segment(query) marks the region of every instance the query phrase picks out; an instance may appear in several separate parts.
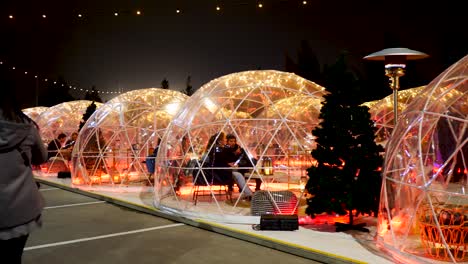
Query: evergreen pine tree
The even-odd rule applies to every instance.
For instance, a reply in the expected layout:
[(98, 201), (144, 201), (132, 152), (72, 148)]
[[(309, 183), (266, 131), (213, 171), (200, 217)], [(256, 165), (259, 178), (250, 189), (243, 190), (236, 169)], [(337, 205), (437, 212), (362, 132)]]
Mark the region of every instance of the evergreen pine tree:
[(194, 91), (191, 84), (191, 76), (188, 76), (187, 78), (186, 87), (185, 91), (184, 91), (186, 95), (191, 96), (194, 92)]
[[(88, 170), (88, 174), (91, 170), (92, 172), (98, 175), (105, 171), (105, 165), (103, 161), (99, 157), (98, 153), (105, 147), (106, 143), (100, 129), (96, 130), (98, 131), (93, 132), (84, 147), (83, 151), (87, 153), (94, 153), (95, 155), (88, 157), (83, 158), (85, 164), (85, 168)], [(84, 126), (87, 121), (97, 109), (95, 102), (93, 101), (87, 108), (80, 122), (78, 131), (80, 132)], [(116, 172), (112, 169), (112, 173)], [(89, 133), (89, 127), (87, 131)]]
[[(317, 214), (325, 213), (333, 213), (343, 215), (349, 214), (349, 226), (353, 226), (353, 209), (358, 213), (377, 213), (380, 193), (381, 178), (380, 171), (383, 161), (380, 153), (384, 150), (375, 143), (375, 130), (367, 107), (359, 106), (359, 94), (361, 81), (348, 69), (344, 54), (335, 64), (325, 70), (325, 86), (328, 92), (322, 105), (320, 116), (321, 122), (311, 133), (316, 137), (317, 148), (310, 153), (317, 161), (317, 165), (308, 169), (309, 180), (305, 188), (312, 197), (307, 199), (308, 206), (305, 212), (313, 217)], [(340, 225), (337, 230), (344, 227)]]
[(164, 78), (161, 83), (161, 88), (164, 89), (169, 89), (169, 81), (165, 78)]
[(91, 91), (87, 91), (85, 95), (84, 100), (88, 100), (96, 102), (98, 102), (102, 103), (103, 101), (99, 95), (97, 89), (96, 91), (96, 87), (93, 85), (91, 89)]
[(91, 116), (95, 111), (97, 107), (94, 101), (87, 107), (87, 108), (84, 114), (83, 115), (82, 120), (80, 122), (78, 131), (81, 131), (86, 122)]

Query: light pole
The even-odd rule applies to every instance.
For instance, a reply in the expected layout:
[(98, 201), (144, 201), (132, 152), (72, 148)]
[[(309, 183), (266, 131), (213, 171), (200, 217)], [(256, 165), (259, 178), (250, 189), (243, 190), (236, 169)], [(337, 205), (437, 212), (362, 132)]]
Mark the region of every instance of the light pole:
[(399, 82), (399, 77), (405, 76), (406, 61), (410, 60), (414, 60), (421, 59), (428, 57), (428, 55), (424, 53), (418, 51), (412, 50), (405, 48), (388, 48), (371, 54), (364, 57), (365, 60), (384, 61), (385, 63), (385, 75), (389, 77), (390, 83), (390, 87), (393, 91), (393, 95), (394, 127), (397, 123), (398, 113), (398, 91), (400, 87)]

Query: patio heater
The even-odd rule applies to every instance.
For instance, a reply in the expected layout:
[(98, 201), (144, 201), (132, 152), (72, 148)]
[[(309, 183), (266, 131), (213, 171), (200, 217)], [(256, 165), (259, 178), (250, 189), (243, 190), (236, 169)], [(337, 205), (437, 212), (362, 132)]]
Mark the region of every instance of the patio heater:
[(390, 87), (393, 91), (393, 99), (394, 121), (394, 127), (397, 123), (398, 113), (398, 91), (400, 87), (399, 82), (399, 78), (405, 75), (406, 61), (411, 60), (415, 60), (422, 59), (428, 57), (428, 55), (424, 53), (417, 51), (405, 48), (388, 48), (371, 54), (364, 57), (364, 59), (369, 60), (380, 61), (384, 61), (385, 65), (385, 75), (389, 77), (390, 83)]

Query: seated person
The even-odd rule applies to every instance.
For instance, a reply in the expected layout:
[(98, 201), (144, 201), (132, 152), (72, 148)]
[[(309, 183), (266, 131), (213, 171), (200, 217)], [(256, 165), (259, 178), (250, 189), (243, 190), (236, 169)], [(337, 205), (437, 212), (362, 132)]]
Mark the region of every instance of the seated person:
[(67, 140), (64, 147), (62, 148), (64, 149), (68, 149), (72, 150), (75, 143), (78, 137), (78, 133), (77, 132), (73, 132), (69, 140)]
[[(248, 186), (245, 181), (244, 176), (240, 172), (229, 169), (229, 167), (234, 167), (238, 166), (229, 160), (230, 151), (225, 147), (227, 142), (225, 134), (222, 132), (216, 134), (211, 137), (207, 146), (208, 153), (210, 162), (212, 167), (223, 168), (227, 169), (217, 169), (216, 173), (222, 174), (226, 177), (229, 177), (229, 175), (233, 178), (236, 183), (241, 191), (243, 190), (242, 198), (251, 199), (253, 193)], [(229, 191), (232, 191), (232, 183), (229, 187)], [(216, 140), (215, 144), (211, 143)]]
[[(252, 167), (256, 164), (256, 160), (254, 159), (250, 159), (244, 149), (240, 147), (237, 143), (236, 137), (232, 134), (228, 134), (226, 137), (227, 139), (227, 143), (226, 148), (229, 154), (228, 153), (228, 158), (229, 162), (233, 162), (239, 166), (237, 167)], [(261, 184), (262, 183), (261, 179), (257, 178), (255, 178), (256, 185), (255, 190), (256, 191), (260, 190)], [(242, 174), (246, 173), (250, 170), (248, 169), (244, 168), (242, 169), (238, 169), (238, 171)]]
[(48, 155), (48, 159), (56, 157), (61, 153), (62, 147), (65, 143), (67, 137), (64, 133), (60, 133), (57, 138), (53, 140), (49, 143), (47, 147)]
[(159, 137), (157, 144), (157, 145), (150, 154), (146, 157), (145, 162), (147, 169), (147, 170), (151, 177), (154, 174), (155, 170), (155, 160), (157, 156), (161, 139)]

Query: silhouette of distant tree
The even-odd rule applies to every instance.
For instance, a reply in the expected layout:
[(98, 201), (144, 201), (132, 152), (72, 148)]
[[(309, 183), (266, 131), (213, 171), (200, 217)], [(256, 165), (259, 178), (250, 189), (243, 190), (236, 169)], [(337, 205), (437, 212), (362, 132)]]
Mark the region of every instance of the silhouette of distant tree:
[(42, 91), (39, 96), (39, 105), (46, 106), (53, 106), (65, 102), (76, 100), (69, 92), (69, 86), (62, 76), (59, 76), (58, 80), (56, 81), (49, 80), (46, 85), (45, 90)]
[(303, 40), (297, 52), (297, 63), (286, 53), (285, 64), (286, 71), (294, 73), (304, 78), (319, 84), (323, 84), (323, 74), (322, 74), (320, 62), (307, 41)]
[[(352, 54), (346, 51), (342, 51), (343, 54), (346, 53), (348, 66), (358, 77), (360, 81), (360, 86), (355, 88), (359, 90), (360, 97), (354, 95), (351, 99), (358, 99), (361, 103), (374, 100), (380, 99), (391, 93), (388, 87), (388, 81), (383, 73), (383, 66), (381, 62), (377, 65), (364, 64), (362, 57), (352, 56)], [(292, 72), (306, 79), (314, 82), (325, 87), (325, 76), (328, 66), (326, 65), (321, 66), (320, 62), (307, 41), (303, 40), (297, 52), (297, 62), (287, 54), (285, 54), (285, 71)]]
[(165, 78), (164, 78), (161, 83), (161, 88), (164, 89), (169, 89), (169, 81)]
[(191, 96), (194, 92), (194, 91), (191, 84), (191, 76), (188, 76), (187, 79), (186, 83), (186, 87), (184, 91), (185, 94), (189, 96)]
[(95, 101), (93, 102), (98, 102), (102, 103), (103, 101), (99, 95), (98, 91), (97, 91), (95, 86), (93, 85), (91, 89), (91, 91), (87, 91), (85, 95), (84, 100)]

